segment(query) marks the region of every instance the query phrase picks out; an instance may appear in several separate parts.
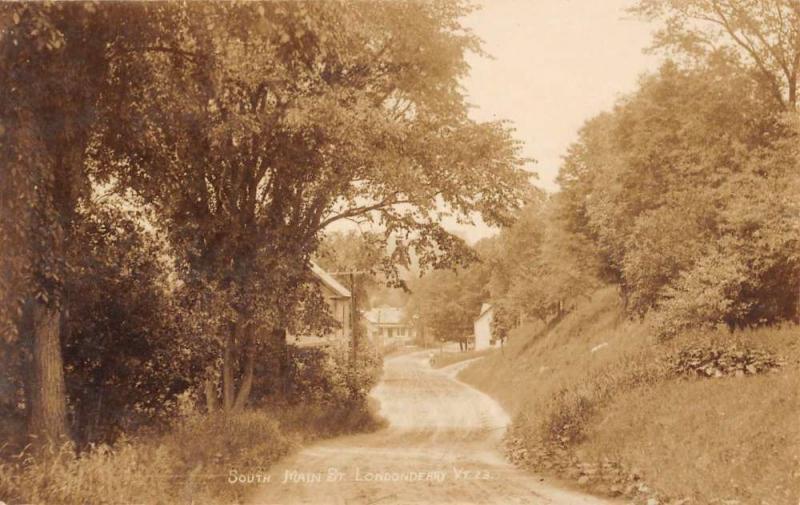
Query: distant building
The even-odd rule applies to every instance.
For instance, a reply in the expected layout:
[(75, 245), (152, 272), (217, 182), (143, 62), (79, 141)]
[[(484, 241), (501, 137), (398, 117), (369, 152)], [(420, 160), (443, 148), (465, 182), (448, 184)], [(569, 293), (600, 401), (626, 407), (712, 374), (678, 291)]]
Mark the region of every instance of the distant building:
[(494, 309), (492, 305), (488, 303), (483, 303), (479, 315), (474, 322), (474, 349), (479, 350), (486, 349), (490, 347), (495, 343), (492, 335), (492, 323), (494, 315)]
[(364, 317), (366, 322), (368, 336), (376, 346), (381, 347), (391, 344), (402, 343), (409, 343), (414, 337), (414, 330), (413, 323), (407, 320), (403, 309), (389, 306), (382, 306), (372, 309), (364, 313)]
[(350, 291), (332, 276), (313, 261), (311, 265), (313, 275), (321, 290), (322, 295), (328, 306), (330, 314), (340, 326), (333, 329), (326, 335), (305, 336), (287, 334), (287, 342), (302, 346), (323, 344), (339, 340), (349, 340), (351, 335), (351, 319), (352, 297)]

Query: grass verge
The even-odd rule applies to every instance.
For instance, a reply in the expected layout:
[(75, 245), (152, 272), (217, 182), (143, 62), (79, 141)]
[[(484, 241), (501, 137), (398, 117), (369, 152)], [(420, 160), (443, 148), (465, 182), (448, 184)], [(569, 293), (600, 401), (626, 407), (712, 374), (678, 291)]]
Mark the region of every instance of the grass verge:
[(273, 463), (300, 445), (318, 438), (377, 429), (382, 425), (367, 407), (310, 405), (253, 410), (232, 416), (196, 416), (185, 418), (167, 434), (119, 441), (113, 447), (103, 446), (93, 447), (79, 454), (67, 445), (36, 454), (28, 451), (5, 457), (0, 464), (0, 500), (9, 503), (108, 504), (131, 503), (163, 504), (178, 503), (211, 504), (241, 503), (250, 491), (249, 486), (230, 482), (232, 472), (246, 472), (250, 475), (266, 472)]
[(480, 357), (486, 356), (496, 351), (496, 349), (486, 349), (478, 351), (473, 350), (462, 352), (437, 352), (431, 356), (430, 361), (431, 366), (436, 369), (441, 368), (464, 361)]
[[(584, 488), (602, 495), (625, 496), (635, 502), (679, 503), (798, 504), (800, 490), (800, 327), (762, 328), (736, 333), (705, 331), (689, 333), (667, 343), (656, 342), (646, 324), (625, 320), (613, 287), (602, 290), (547, 332), (536, 326), (520, 327), (512, 336), (504, 353), (489, 356), (464, 370), (460, 377), (496, 398), (515, 416), (506, 441), (510, 459), (537, 472), (569, 478)], [(772, 362), (767, 355), (782, 356), (783, 367), (777, 369), (760, 366)]]

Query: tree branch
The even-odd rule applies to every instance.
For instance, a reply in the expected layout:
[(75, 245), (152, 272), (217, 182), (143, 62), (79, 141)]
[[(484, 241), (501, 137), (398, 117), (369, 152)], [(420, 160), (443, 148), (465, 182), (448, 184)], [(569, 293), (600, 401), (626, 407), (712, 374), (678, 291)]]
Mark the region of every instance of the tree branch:
[(316, 229), (321, 230), (334, 222), (339, 220), (351, 218), (377, 210), (396, 205), (406, 203), (412, 203), (412, 200), (402, 200), (396, 199), (400, 192), (395, 192), (392, 196), (374, 204), (350, 208), (340, 213), (322, 221)]
[(769, 69), (766, 63), (749, 41), (745, 35), (745, 41), (740, 37), (730, 22), (727, 15), (723, 12), (718, 2), (716, 0), (712, 2), (712, 8), (719, 18), (719, 19), (703, 16), (698, 16), (698, 19), (712, 22), (722, 26), (735, 42), (748, 53), (762, 72), (770, 80), (773, 93), (783, 109), (788, 108), (782, 92), (780, 85), (775, 75)]

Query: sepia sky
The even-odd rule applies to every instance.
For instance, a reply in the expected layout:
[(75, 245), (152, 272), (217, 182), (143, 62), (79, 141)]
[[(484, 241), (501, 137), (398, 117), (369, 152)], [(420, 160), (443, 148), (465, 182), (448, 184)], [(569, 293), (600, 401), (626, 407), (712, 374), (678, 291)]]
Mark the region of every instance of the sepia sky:
[[(636, 0), (472, 0), (482, 7), (464, 19), (464, 24), (484, 41), (483, 48), (492, 58), (469, 54), (470, 76), (462, 82), (469, 102), (474, 106), (472, 117), (477, 120), (507, 119), (516, 127), (516, 137), (524, 143), (524, 155), (538, 161), (530, 168), (539, 174), (537, 185), (551, 192), (558, 190), (555, 180), (562, 157), (585, 121), (604, 110), (610, 109), (619, 97), (634, 90), (639, 76), (643, 73), (657, 68), (659, 58), (642, 52), (650, 44), (652, 27), (624, 12)], [(444, 227), (472, 243), (498, 232), (479, 221), (475, 226), (460, 224), (453, 219), (444, 219)]]
[(657, 57), (642, 54), (642, 49), (650, 44), (652, 28), (623, 11), (634, 0), (475, 0), (483, 7), (463, 20), (484, 42), (484, 48), (494, 59), (470, 55), (471, 76), (463, 82), (470, 103), (476, 106), (472, 115), (477, 120), (510, 119), (517, 129), (517, 137), (525, 143), (524, 154), (537, 160), (534, 170), (539, 173), (539, 185), (550, 192), (558, 189), (554, 181), (562, 156), (585, 120), (611, 107), (619, 95), (632, 91), (640, 74), (657, 66)]

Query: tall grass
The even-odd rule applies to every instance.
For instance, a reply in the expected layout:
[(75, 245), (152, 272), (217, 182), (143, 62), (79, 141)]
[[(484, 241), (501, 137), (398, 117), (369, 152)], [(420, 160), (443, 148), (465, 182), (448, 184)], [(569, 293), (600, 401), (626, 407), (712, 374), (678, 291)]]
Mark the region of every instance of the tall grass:
[(367, 407), (359, 405), (316, 405), (301, 406), (275, 406), (268, 410), (253, 410), (230, 416), (205, 416), (193, 415), (185, 417), (166, 434), (119, 441), (112, 446), (97, 446), (78, 452), (69, 444), (35, 452), (28, 449), (0, 460), (0, 500), (10, 503), (39, 503), (68, 505), (136, 503), (149, 504), (193, 503), (198, 504), (241, 503), (246, 495), (247, 487), (228, 483), (229, 472), (234, 469), (255, 473), (268, 470), (271, 465), (303, 442), (344, 433), (375, 429), (382, 426)]

